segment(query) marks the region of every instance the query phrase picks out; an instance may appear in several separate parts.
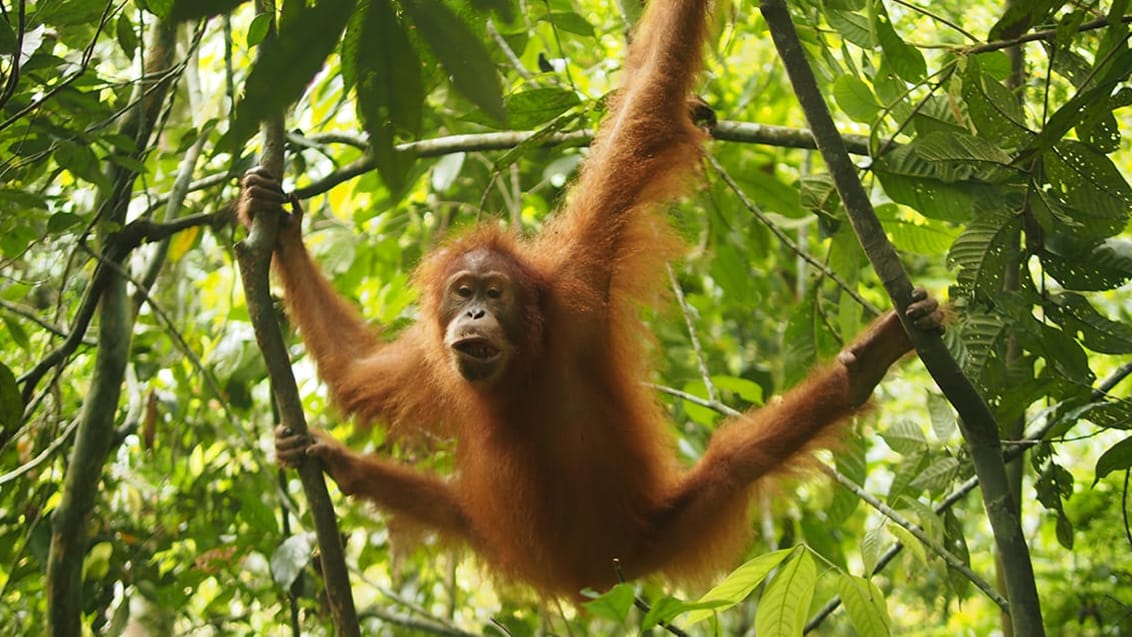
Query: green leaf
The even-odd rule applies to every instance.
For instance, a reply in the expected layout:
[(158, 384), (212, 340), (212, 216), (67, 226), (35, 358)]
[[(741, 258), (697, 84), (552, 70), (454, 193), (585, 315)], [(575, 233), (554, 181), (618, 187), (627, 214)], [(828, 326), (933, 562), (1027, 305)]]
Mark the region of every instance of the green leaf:
[(933, 463), (912, 481), (912, 487), (919, 490), (924, 490), (934, 493), (940, 493), (952, 485), (958, 473), (960, 465), (959, 461), (952, 457), (943, 457)]
[(1020, 229), (1021, 219), (1011, 214), (987, 215), (970, 224), (952, 246), (947, 258), (948, 265), (958, 267), (956, 287), (960, 295), (993, 298), (1003, 289), (1003, 276), (1013, 260), (1013, 241)]
[(1124, 239), (1110, 239), (1100, 242), (1078, 241), (1073, 238), (1047, 235), (1046, 252), (1041, 253), (1041, 261), (1047, 272), (1066, 288), (1083, 291), (1095, 291), (1113, 289), (1123, 285), (1132, 278), (1132, 242)]
[(67, 212), (61, 212), (53, 214), (49, 219), (47, 226), (48, 233), (53, 235), (60, 234), (75, 226), (79, 225), (82, 221), (81, 217), (75, 214)]
[(93, 184), (105, 191), (110, 190), (110, 183), (101, 170), (101, 163), (90, 146), (69, 141), (60, 141), (54, 153), (54, 158), (59, 165), (70, 172), (77, 178)]
[(1064, 4), (1064, 0), (1018, 0), (1005, 5), (1006, 9), (1002, 16), (992, 28), (988, 37), (993, 40), (1013, 39), (1024, 34), (1032, 24), (1044, 22), (1051, 10)]
[(235, 150), (254, 134), (260, 122), (285, 111), (288, 106), (300, 98), (308, 85), (333, 50), (354, 7), (354, 0), (323, 0), (309, 7), (304, 0), (286, 0), (282, 10), (277, 36), (265, 41), (260, 45), (262, 49), (245, 82), (245, 97), (237, 104), (235, 117), (231, 128), (221, 143), (222, 148)]
[(684, 622), (689, 626), (712, 616), (713, 612), (730, 608), (747, 598), (751, 593), (768, 575), (793, 553), (798, 552), (805, 553), (804, 549), (784, 549), (761, 555), (745, 563), (736, 569), (723, 580), (693, 603), (700, 605), (709, 605), (713, 610), (702, 608), (689, 613)]
[(249, 48), (257, 46), (264, 41), (271, 29), (273, 22), (273, 15), (264, 13), (255, 16), (249, 25), (246, 35), (246, 44)]
[(927, 68), (925, 60), (919, 50), (903, 41), (892, 26), (890, 18), (882, 3), (874, 3), (876, 13), (872, 26), (885, 57), (886, 62), (898, 76), (908, 82), (915, 83), (923, 80), (927, 73)]
[(378, 171), (395, 199), (399, 199), (406, 185), (406, 179), (415, 160), (414, 155), (396, 149), (399, 134), (414, 139), (420, 132), (424, 95), (420, 58), (389, 0), (371, 0), (360, 7), (359, 18), (350, 25), (343, 43), (343, 59), (353, 62), (343, 67), (351, 69), (358, 99), (357, 111), (369, 136), (372, 154)]
[(720, 375), (714, 375), (711, 378), (713, 384), (718, 388), (727, 391), (733, 392), (746, 402), (755, 405), (761, 405), (763, 402), (763, 393), (762, 386), (751, 380), (739, 377)]
[(128, 15), (124, 14), (119, 16), (116, 25), (116, 35), (118, 43), (128, 58), (133, 60), (139, 45), (139, 40), (134, 26), (130, 20)]
[(113, 543), (106, 541), (102, 541), (89, 548), (83, 560), (82, 571), (82, 577), (84, 582), (91, 582), (100, 580), (106, 577), (110, 569), (110, 562), (114, 552), (114, 547)]
[(849, 74), (842, 74), (835, 79), (833, 85), (833, 95), (839, 107), (853, 120), (863, 123), (871, 123), (878, 117), (881, 107), (869, 86), (855, 75)]
[(26, 331), (19, 323), (11, 317), (6, 314), (0, 317), (3, 321), (13, 342), (17, 344), (19, 347), (27, 352), (31, 352), (31, 343)]
[(817, 568), (809, 551), (800, 550), (777, 572), (760, 598), (755, 619), (756, 634), (760, 637), (794, 637), (802, 633), (813, 596), (817, 578)]
[(883, 527), (874, 527), (867, 530), (861, 541), (861, 556), (866, 573), (870, 573), (874, 572), (881, 559), (886, 553), (888, 542), (888, 536)]
[(860, 637), (883, 637), (891, 634), (891, 622), (883, 594), (878, 587), (869, 580), (843, 573), (839, 577), (838, 583), (840, 596), (855, 630)]
[(930, 162), (917, 153), (914, 145), (906, 145), (898, 148), (880, 158), (875, 165), (876, 173), (885, 191), (894, 201), (907, 205), (926, 217), (949, 222), (968, 223), (979, 211), (993, 209), (1003, 201), (1003, 193), (998, 187), (973, 180), (975, 168), (971, 166), (963, 166), (956, 162)]
[(545, 87), (518, 92), (507, 96), (506, 103), (509, 125), (517, 129), (531, 129), (544, 125), (571, 108), (578, 105), (580, 101), (576, 93), (570, 90), (554, 87)]
[(876, 41), (867, 17), (855, 12), (840, 10), (827, 10), (826, 17), (830, 25), (848, 41), (863, 49), (870, 50), (876, 47)]
[(216, 15), (228, 13), (243, 3), (246, 0), (175, 0), (166, 18), (175, 22), (210, 17)]
[(550, 23), (561, 30), (586, 37), (593, 37), (595, 34), (593, 26), (582, 16), (571, 11), (553, 11), (540, 19)]
[(0, 55), (6, 55), (10, 56), (16, 54), (16, 47), (18, 40), (15, 32), (7, 20), (0, 22)]
[(667, 623), (675, 617), (687, 609), (687, 604), (680, 600), (669, 596), (664, 596), (652, 603), (648, 612), (641, 621), (641, 629), (642, 633), (646, 632), (663, 622)]
[(1118, 471), (1132, 469), (1132, 437), (1128, 437), (1114, 445), (1103, 453), (1096, 463), (1094, 484), (1114, 471)]
[(454, 87), (474, 104), (499, 123), (507, 122), (499, 79), (495, 66), (482, 40), (445, 5), (438, 0), (403, 0), (402, 6), (449, 75)]
[(883, 440), (892, 450), (902, 455), (910, 455), (919, 453), (925, 449), (927, 444), (919, 424), (910, 420), (900, 419), (881, 434)]
[(1011, 91), (991, 75), (983, 73), (980, 65), (981, 55), (965, 59), (966, 67), (962, 80), (962, 100), (967, 106), (968, 112), (981, 137), (995, 140), (1001, 147), (1011, 149), (1025, 147), (1035, 136), (1025, 125), (1025, 115), (1020, 104)]
[(24, 407), (20, 391), (14, 374), (4, 363), (0, 362), (0, 430), (8, 430), (19, 426), (22, 421)]
[(1076, 234), (1079, 238), (1083, 232), (1085, 237), (1102, 238), (1116, 235), (1123, 230), (1132, 211), (1132, 189), (1111, 159), (1082, 143), (1074, 140), (1063, 140), (1043, 155), (1043, 165), (1050, 188), (1041, 191), (1049, 197), (1043, 201), (1055, 201), (1063, 217), (1067, 216), (1076, 227)]
[(955, 409), (945, 397), (933, 391), (928, 391), (927, 396), (928, 409), (934, 435), (940, 442), (946, 442), (954, 436), (958, 428), (957, 418)]
[(619, 624), (624, 622), (633, 606), (635, 599), (635, 592), (633, 586), (627, 583), (622, 583), (616, 585), (605, 593), (582, 604), (586, 610), (596, 616)]
[(1093, 109), (1108, 108), (1108, 100), (1116, 86), (1128, 78), (1128, 69), (1132, 67), (1132, 49), (1125, 48), (1106, 63), (1105, 71), (1096, 83), (1087, 89), (1080, 91), (1059, 107), (1047, 121), (1041, 132), (1032, 142), (1028, 148), (1043, 151), (1059, 143), (1067, 132), (1079, 123), (1095, 117), (1096, 113)]
[(1132, 327), (1126, 324), (1111, 320), (1101, 315), (1083, 295), (1068, 292), (1051, 296), (1045, 306), (1049, 317), (1060, 325), (1068, 332), (1077, 336), (1085, 346), (1094, 351), (1107, 354), (1123, 354), (1132, 353)]

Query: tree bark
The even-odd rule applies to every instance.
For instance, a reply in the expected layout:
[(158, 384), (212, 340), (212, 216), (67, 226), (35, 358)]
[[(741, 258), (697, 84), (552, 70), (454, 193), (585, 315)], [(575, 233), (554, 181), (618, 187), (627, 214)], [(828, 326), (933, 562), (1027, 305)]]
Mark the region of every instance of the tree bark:
[[(259, 347), (263, 354), (282, 425), (297, 433), (306, 434), (308, 428), (286, 346), (270, 294), (270, 266), (280, 219), (278, 215), (262, 214), (256, 216), (248, 238), (235, 246), (249, 313)], [(309, 460), (299, 467), (299, 474), (315, 526), (326, 593), (337, 634), (344, 637), (360, 636), (359, 626), (335, 512), (327, 490), (320, 462)], [(277, 177), (283, 175), (285, 134), (283, 113), (267, 114), (263, 126), (263, 150), (260, 164)], [(257, 4), (258, 11), (274, 13), (274, 1), (260, 0)], [(267, 37), (275, 37), (274, 27)]]
[[(48, 610), (48, 634), (59, 637), (77, 637), (82, 634), (82, 568), (89, 538), (89, 519), (97, 498), (102, 472), (111, 447), (134, 323), (133, 308), (121, 266), (127, 253), (113, 249), (114, 235), (109, 235), (102, 243), (104, 251), (92, 280), (92, 293), (98, 295), (99, 314), (98, 343), (90, 389), (83, 402), (74, 444), (66, 470), (60, 501), (51, 518), (51, 537), (46, 574), (46, 587)], [(138, 159), (148, 146), (155, 124), (171, 85), (172, 75), (166, 74), (165, 79), (147, 91), (139, 85), (136, 104), (121, 125), (121, 132), (134, 140)], [(119, 164), (111, 164), (110, 173), (111, 191), (99, 206), (100, 227), (119, 228), (123, 225), (137, 173)], [(147, 50), (150, 55), (145, 66), (147, 76), (158, 77), (173, 65), (175, 28), (163, 22), (155, 25), (153, 40)]]

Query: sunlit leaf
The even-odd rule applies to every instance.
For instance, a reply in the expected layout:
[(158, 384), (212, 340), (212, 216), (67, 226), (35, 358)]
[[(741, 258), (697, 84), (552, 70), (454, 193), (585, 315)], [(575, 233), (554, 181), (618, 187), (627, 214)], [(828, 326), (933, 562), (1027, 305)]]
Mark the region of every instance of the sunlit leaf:
[(883, 637), (891, 634), (891, 623), (883, 594), (878, 587), (869, 580), (847, 574), (841, 574), (838, 580), (840, 596), (856, 632), (862, 637)]
[(793, 553), (806, 551), (791, 548), (779, 550), (761, 555), (745, 563), (733, 571), (722, 581), (704, 594), (693, 603), (711, 605), (715, 610), (697, 610), (688, 614), (684, 619), (685, 625), (691, 625), (708, 618), (715, 612), (724, 610), (746, 599), (751, 593), (768, 575)]
[(587, 611), (599, 617), (618, 623), (624, 622), (635, 600), (635, 591), (631, 584), (623, 583), (615, 586), (605, 593), (583, 604)]
[(761, 637), (794, 637), (802, 632), (813, 595), (817, 577), (817, 568), (809, 551), (798, 552), (780, 568), (771, 580), (766, 590), (760, 598), (756, 612), (755, 625), (757, 634)]

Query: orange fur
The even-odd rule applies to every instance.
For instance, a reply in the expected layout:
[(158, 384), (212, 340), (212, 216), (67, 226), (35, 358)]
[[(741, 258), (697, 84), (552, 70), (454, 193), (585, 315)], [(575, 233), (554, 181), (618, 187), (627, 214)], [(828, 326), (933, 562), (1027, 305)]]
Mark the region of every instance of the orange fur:
[[(731, 422), (718, 432), (701, 461), (688, 470), (678, 466), (664, 412), (643, 382), (648, 376), (645, 330), (638, 313), (663, 289), (664, 262), (681, 248), (657, 207), (680, 192), (694, 173), (703, 136), (688, 117), (686, 101), (699, 68), (706, 29), (707, 0), (652, 0), (635, 38), (626, 67), (626, 83), (617, 95), (564, 209), (539, 237), (526, 241), (487, 225), (445, 245), (422, 263), (414, 280), (422, 291), (422, 320), (388, 345), (368, 331), (355, 310), (337, 296), (299, 245), (281, 248), (276, 262), (286, 289), (289, 309), (338, 405), (346, 412), (408, 428), (440, 428), (457, 436), (456, 471), (449, 481), (337, 448), (321, 457), (344, 489), (436, 530), (468, 541), (498, 575), (529, 584), (542, 594), (572, 596), (585, 587), (602, 589), (616, 582), (615, 558), (630, 578), (660, 572), (679, 578), (704, 578), (733, 563), (748, 539), (747, 509), (752, 485), (762, 476), (785, 467), (856, 409), (860, 391), (870, 391), (890, 364), (910, 348), (898, 322), (889, 317), (850, 347), (860, 363), (832, 363), (777, 401)], [(437, 308), (443, 283), (459, 254), (485, 248), (496, 255), (518, 287), (524, 336), (501, 390), (481, 390), (464, 381), (449, 365)]]

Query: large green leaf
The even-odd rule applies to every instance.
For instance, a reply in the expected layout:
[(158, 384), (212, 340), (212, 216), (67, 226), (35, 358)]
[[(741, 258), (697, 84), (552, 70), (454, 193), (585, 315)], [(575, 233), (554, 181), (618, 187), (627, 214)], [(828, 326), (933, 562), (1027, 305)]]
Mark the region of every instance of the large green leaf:
[(966, 105), (969, 116), (974, 123), (981, 137), (994, 140), (1003, 148), (1012, 149), (1024, 147), (1033, 139), (1034, 133), (1027, 128), (1025, 114), (1013, 93), (992, 75), (983, 72), (980, 62), (985, 56), (973, 56), (964, 60), (966, 66), (962, 79), (962, 100)]
[(899, 77), (908, 82), (915, 83), (923, 80), (927, 73), (926, 61), (918, 49), (906, 43), (897, 33), (891, 24), (891, 20), (882, 2), (876, 2), (872, 4), (875, 12), (872, 26), (885, 57), (885, 62)]
[(1051, 296), (1045, 306), (1048, 316), (1071, 334), (1076, 334), (1083, 344), (1091, 350), (1108, 354), (1123, 354), (1132, 353), (1132, 326), (1109, 319), (1096, 310), (1084, 295), (1068, 292)]
[(1126, 470), (1132, 468), (1132, 436), (1122, 440), (1104, 452), (1098, 460), (1096, 465), (1095, 472), (1096, 480), (1100, 480), (1113, 471), (1117, 471)]
[(276, 114), (280, 114), (291, 104), (300, 98), (315, 75), (322, 67), (327, 57), (334, 49), (354, 7), (355, 0), (322, 0), (311, 7), (303, 0), (287, 0), (283, 5), (277, 36), (266, 41), (245, 83), (245, 96), (237, 105), (235, 119), (223, 143), (224, 148), (236, 149), (255, 133), (259, 122)]
[(785, 564), (777, 572), (760, 598), (755, 620), (756, 632), (760, 637), (792, 637), (801, 634), (814, 592), (817, 578), (817, 568), (809, 551), (800, 550)]
[(693, 603), (712, 607), (691, 611), (684, 620), (685, 625), (691, 625), (708, 618), (715, 612), (731, 607), (747, 598), (751, 593), (773, 570), (777, 568), (793, 553), (807, 553), (804, 549), (792, 549), (780, 550), (758, 556), (745, 563), (731, 573), (722, 581), (704, 594)]
[(883, 594), (877, 586), (867, 579), (842, 573), (839, 578), (839, 593), (854, 628), (860, 637), (883, 637), (891, 634), (891, 621), (888, 614)]
[(863, 49), (869, 50), (874, 48), (876, 44), (876, 39), (867, 18), (856, 12), (832, 9), (826, 12), (826, 18), (830, 25), (847, 40)]
[(1132, 242), (1122, 239), (1110, 239), (1100, 242), (1080, 241), (1055, 235), (1047, 235), (1046, 251), (1040, 253), (1041, 261), (1047, 272), (1066, 288), (1082, 291), (1096, 291), (1118, 288), (1132, 278)]
[(1021, 221), (1017, 216), (1009, 214), (1000, 214), (986, 216), (970, 224), (953, 244), (947, 258), (949, 265), (958, 267), (956, 286), (962, 296), (980, 296), (984, 298), (994, 298), (1003, 288), (1003, 278), (1014, 258), (1014, 245), (1021, 228)]
[(1050, 217), (1075, 225), (1074, 236), (1087, 238), (1102, 238), (1112, 236), (1123, 230), (1132, 211), (1132, 189), (1112, 160), (1083, 143), (1073, 140), (1062, 140), (1043, 155), (1043, 168), (1050, 187), (1041, 190), (1042, 197), (1038, 203), (1044, 206)]
[(569, 109), (579, 104), (580, 100), (575, 92), (557, 87), (542, 87), (513, 93), (507, 96), (505, 104), (510, 126), (517, 129), (530, 129), (547, 124)]
[(975, 167), (963, 165), (959, 162), (932, 162), (920, 156), (912, 145), (906, 145), (885, 155), (876, 162), (875, 171), (886, 193), (895, 201), (907, 205), (926, 217), (945, 221), (966, 223), (981, 210), (993, 209), (1002, 205), (1006, 194), (1000, 187), (974, 180)]
[(499, 79), (495, 66), (482, 40), (444, 4), (438, 0), (403, 0), (402, 7), (415, 25), (421, 36), (435, 54), (457, 90), (496, 121), (502, 123), (506, 122), (506, 116)]
[(357, 94), (357, 112), (370, 139), (371, 153), (378, 171), (395, 199), (399, 198), (414, 160), (413, 155), (396, 149), (399, 133), (414, 139), (420, 131), (424, 98), (420, 58), (389, 0), (369, 0), (360, 7), (343, 40), (343, 67), (348, 68)]
[(1079, 123), (1086, 122), (1099, 116), (1098, 110), (1110, 109), (1109, 99), (1117, 85), (1127, 79), (1132, 68), (1132, 49), (1126, 49), (1117, 53), (1111, 61), (1105, 65), (1104, 70), (1096, 83), (1077, 93), (1057, 109), (1046, 123), (1041, 132), (1031, 143), (1030, 148), (1040, 151), (1044, 151), (1060, 141), (1068, 131)]

